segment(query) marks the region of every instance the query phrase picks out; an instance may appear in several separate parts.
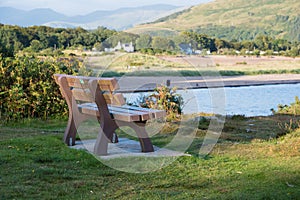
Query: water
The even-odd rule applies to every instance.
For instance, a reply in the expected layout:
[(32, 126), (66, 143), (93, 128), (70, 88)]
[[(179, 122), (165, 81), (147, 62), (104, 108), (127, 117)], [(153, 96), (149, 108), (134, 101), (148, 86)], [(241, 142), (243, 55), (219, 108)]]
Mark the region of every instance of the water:
[[(236, 114), (248, 116), (266, 116), (272, 114), (271, 109), (277, 109), (278, 104), (287, 105), (295, 101), (295, 96), (300, 96), (300, 84), (279, 84), (275, 85), (252, 86), (244, 87), (231, 87), (225, 88), (203, 89), (198, 89), (178, 91), (183, 97), (185, 103), (183, 111), (187, 114), (203, 112), (208, 113), (215, 113), (231, 115)], [(142, 94), (134, 94), (128, 95), (127, 96), (132, 102), (136, 98)]]

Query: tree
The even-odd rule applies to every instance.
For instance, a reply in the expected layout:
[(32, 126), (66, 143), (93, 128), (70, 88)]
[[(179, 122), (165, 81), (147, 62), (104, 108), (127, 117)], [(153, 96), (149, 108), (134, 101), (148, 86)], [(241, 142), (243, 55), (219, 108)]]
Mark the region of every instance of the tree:
[(151, 43), (152, 39), (151, 36), (147, 35), (140, 35), (140, 36), (136, 41), (136, 48), (137, 50), (150, 48), (151, 47)]
[(214, 42), (218, 52), (218, 55), (220, 53), (220, 49), (225, 48), (226, 48), (226, 44), (224, 40), (219, 39), (215, 39), (215, 41)]
[(255, 49), (255, 45), (253, 41), (249, 41), (245, 40), (247, 41), (242, 41), (241, 44), (242, 48), (249, 50), (254, 50)]
[(300, 55), (300, 51), (299, 47), (297, 48), (298, 47), (294, 47), (289, 51), (289, 55), (293, 57), (295, 57), (299, 55)]
[(111, 47), (117, 46), (118, 42), (124, 43), (128, 43), (133, 42), (133, 45), (139, 36), (135, 34), (124, 32), (120, 32), (117, 34), (115, 34), (108, 38), (105, 42), (106, 42), (111, 45)]
[(266, 35), (260, 35), (256, 37), (254, 43), (255, 41), (255, 43), (258, 49), (259, 48), (261, 50), (267, 50), (272, 48), (272, 40), (274, 40), (270, 37)]
[(32, 40), (30, 44), (31, 44), (30, 47), (30, 49), (34, 52), (39, 52), (42, 48), (41, 42), (37, 40)]
[(169, 39), (161, 37), (153, 37), (151, 45), (154, 49), (163, 50), (163, 51), (174, 50), (175, 46), (174, 42)]

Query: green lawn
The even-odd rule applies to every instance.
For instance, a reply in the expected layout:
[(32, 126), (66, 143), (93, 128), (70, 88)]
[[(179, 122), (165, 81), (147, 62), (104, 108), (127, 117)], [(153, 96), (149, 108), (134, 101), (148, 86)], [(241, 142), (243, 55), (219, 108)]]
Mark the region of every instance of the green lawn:
[[(62, 141), (63, 131), (66, 124), (66, 120), (52, 120), (46, 121), (32, 120), (19, 124), (3, 125), (0, 129), (0, 199), (298, 199), (300, 195), (300, 131), (298, 130), (281, 137), (273, 139), (283, 131), (277, 125), (279, 121), (289, 120), (276, 117), (254, 118), (240, 118), (227, 119), (223, 133), (218, 143), (211, 154), (203, 158), (198, 157), (197, 153), (199, 149), (207, 123), (200, 124), (195, 140), (188, 151), (193, 155), (189, 157), (181, 157), (168, 166), (154, 172), (143, 174), (128, 173), (115, 170), (106, 166), (89, 154), (82, 150), (69, 149)], [(152, 139), (154, 143), (160, 146), (169, 141), (173, 134), (161, 134)], [(257, 128), (246, 132), (246, 125), (251, 122)]]

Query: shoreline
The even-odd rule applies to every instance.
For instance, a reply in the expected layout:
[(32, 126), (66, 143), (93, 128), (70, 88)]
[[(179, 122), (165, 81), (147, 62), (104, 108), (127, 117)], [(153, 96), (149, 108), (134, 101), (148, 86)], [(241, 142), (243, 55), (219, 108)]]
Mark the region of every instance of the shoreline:
[(171, 87), (175, 87), (179, 90), (190, 89), (217, 88), (224, 87), (237, 87), (258, 86), (265, 85), (288, 84), (295, 84), (300, 83), (300, 74), (265, 74), (263, 75), (254, 75), (232, 76), (226, 76), (212, 77), (208, 76), (204, 77), (199, 76), (195, 77), (174, 77), (170, 76), (156, 77), (137, 77), (125, 76), (117, 78), (120, 87), (119, 92), (126, 93), (145, 92), (149, 92), (154, 90), (157, 85), (167, 85), (167, 83), (171, 83), (167, 86)]

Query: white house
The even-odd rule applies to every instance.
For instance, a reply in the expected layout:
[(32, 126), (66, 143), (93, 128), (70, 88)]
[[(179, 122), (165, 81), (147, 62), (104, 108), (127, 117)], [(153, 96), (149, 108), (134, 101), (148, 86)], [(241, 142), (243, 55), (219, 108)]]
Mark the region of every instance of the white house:
[(124, 43), (124, 44), (119, 41), (117, 45), (113, 48), (105, 48), (106, 53), (107, 52), (110, 52), (115, 51), (122, 50), (122, 49), (127, 52), (134, 52), (134, 50), (135, 50), (132, 42), (128, 43)]

